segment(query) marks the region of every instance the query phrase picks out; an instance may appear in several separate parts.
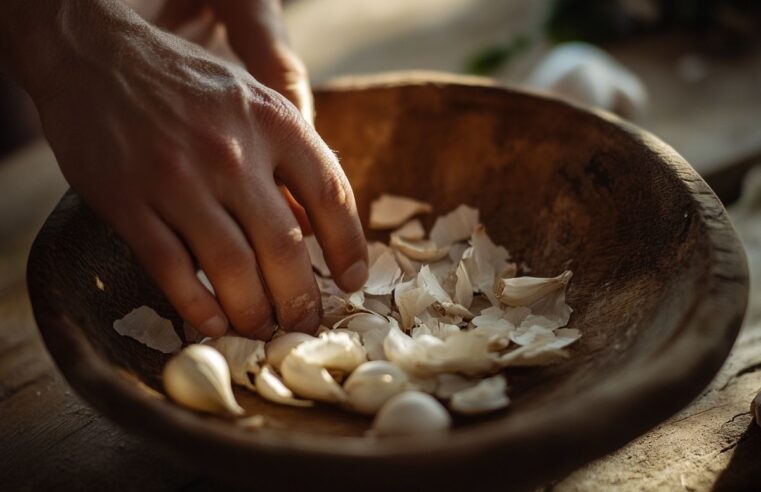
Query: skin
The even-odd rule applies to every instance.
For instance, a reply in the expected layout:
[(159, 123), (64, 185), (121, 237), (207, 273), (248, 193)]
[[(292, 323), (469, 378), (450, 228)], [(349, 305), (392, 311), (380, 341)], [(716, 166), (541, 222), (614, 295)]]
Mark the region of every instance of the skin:
[[(218, 336), (231, 327), (242, 335), (268, 339), (277, 323), (287, 330), (314, 332), (322, 316), (320, 297), (302, 235), (312, 229), (325, 252), (326, 260), (339, 286), (348, 292), (360, 289), (367, 277), (367, 250), (351, 187), (336, 158), (311, 125), (312, 102), (304, 66), (290, 48), (281, 21), (279, 4), (273, 0), (189, 0), (168, 2), (155, 21), (168, 30), (195, 19), (208, 24), (207, 35), (201, 34), (201, 46), (213, 39), (216, 25), (226, 25), (230, 48), (244, 64), (244, 68), (215, 55), (208, 50), (146, 22), (128, 6), (116, 0), (69, 0), (60, 3), (37, 0), (6, 0), (0, 3), (0, 64), (33, 96), (47, 137), (66, 179), (102, 219), (114, 227), (181, 315), (205, 335)], [(195, 262), (206, 272), (216, 292), (215, 298), (196, 277)]]

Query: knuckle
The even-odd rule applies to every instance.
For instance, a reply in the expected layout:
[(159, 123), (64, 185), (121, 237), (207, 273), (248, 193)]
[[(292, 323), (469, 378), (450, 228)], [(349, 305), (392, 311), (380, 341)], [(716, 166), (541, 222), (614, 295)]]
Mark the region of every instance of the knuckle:
[(248, 171), (241, 142), (235, 136), (209, 132), (202, 137), (204, 147), (208, 153), (208, 155), (215, 168), (220, 172), (224, 174), (236, 177), (242, 177), (246, 176)]
[(336, 169), (337, 165), (328, 172), (322, 180), (320, 188), (320, 194), (322, 202), (326, 208), (342, 210), (347, 209), (350, 192), (348, 183), (342, 170)]
[(295, 225), (292, 229), (280, 231), (271, 234), (268, 243), (268, 252), (270, 259), (280, 266), (285, 265), (293, 261), (297, 258), (303, 246), (303, 235), (301, 229)]
[(254, 104), (254, 113), (259, 122), (263, 127), (275, 130), (279, 133), (287, 135), (295, 132), (298, 127), (298, 111), (286, 98), (273, 90), (269, 89), (261, 90)]
[(228, 247), (226, 248), (216, 248), (209, 256), (209, 269), (220, 273), (218, 274), (228, 276), (237, 275), (250, 269), (249, 265), (253, 264), (254, 260), (253, 253), (242, 248), (234, 247)]

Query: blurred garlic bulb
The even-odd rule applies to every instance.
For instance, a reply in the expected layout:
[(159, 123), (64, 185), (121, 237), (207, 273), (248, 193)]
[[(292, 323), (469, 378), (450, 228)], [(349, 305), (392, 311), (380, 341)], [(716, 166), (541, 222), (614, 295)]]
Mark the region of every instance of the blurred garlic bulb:
[(260, 364), (265, 360), (265, 345), (262, 341), (236, 336), (221, 336), (223, 337), (205, 339), (202, 343), (215, 348), (222, 354), (228, 365), (233, 382), (253, 390), (255, 386), (251, 381), (249, 374), (254, 375), (259, 372)]
[(591, 44), (577, 42), (562, 44), (551, 50), (537, 65), (526, 80), (526, 84), (534, 88), (544, 89), (577, 102), (615, 112), (625, 117), (632, 118), (639, 116), (645, 111), (648, 100), (647, 90), (637, 76), (607, 53)]
[(279, 371), (282, 362), (292, 349), (307, 341), (315, 340), (315, 337), (301, 332), (289, 332), (275, 338), (266, 344), (265, 350), (267, 362)]
[(451, 419), (446, 409), (434, 398), (428, 394), (416, 391), (407, 391), (393, 397), (382, 406), (378, 412), (372, 426), (372, 433), (381, 436), (406, 435), (430, 433), (448, 430), (451, 424)]
[(349, 377), (343, 385), (351, 408), (365, 414), (373, 415), (390, 398), (407, 389), (408, 377), (399, 367), (386, 361), (376, 360), (361, 364)]
[(264, 365), (255, 377), (256, 389), (260, 396), (270, 401), (291, 406), (306, 407), (313, 406), (314, 402), (307, 400), (301, 400), (295, 398), (292, 391), (286, 387), (282, 381), (269, 365)]
[(170, 359), (164, 367), (162, 375), (166, 391), (173, 400), (191, 409), (225, 415), (241, 415), (245, 412), (236, 401), (232, 391), (230, 373), (224, 357), (215, 349), (205, 345), (195, 344), (187, 347)]

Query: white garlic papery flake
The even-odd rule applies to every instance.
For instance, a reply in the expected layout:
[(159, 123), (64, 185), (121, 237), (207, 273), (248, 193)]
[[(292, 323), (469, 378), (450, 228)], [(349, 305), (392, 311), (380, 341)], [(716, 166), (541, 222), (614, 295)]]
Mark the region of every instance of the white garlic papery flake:
[(205, 339), (202, 343), (213, 347), (221, 353), (227, 362), (233, 382), (253, 390), (255, 386), (252, 382), (249, 375), (253, 375), (257, 374), (265, 358), (265, 342), (258, 340), (254, 340), (243, 337), (226, 335), (221, 337)]
[(432, 205), (405, 197), (385, 194), (371, 203), (369, 225), (370, 229), (382, 230), (387, 229), (392, 229), (400, 226), (416, 215), (429, 213), (433, 211)]
[(380, 436), (396, 436), (433, 433), (447, 430), (451, 425), (451, 418), (445, 408), (434, 398), (428, 394), (416, 391), (408, 391), (397, 395), (388, 400), (379, 410), (372, 425), (372, 434)]
[(162, 375), (164, 386), (169, 396), (175, 401), (191, 409), (223, 415), (241, 415), (245, 412), (236, 401), (232, 391), (230, 373), (224, 357), (215, 349), (209, 346), (194, 344), (187, 347), (170, 359), (164, 367)]
[(457, 413), (466, 414), (478, 414), (490, 412), (507, 407), (510, 401), (506, 394), (507, 386), (505, 378), (501, 374), (487, 379), (484, 379), (474, 386), (458, 391), (451, 395), (449, 407)]
[(313, 406), (313, 402), (309, 400), (296, 399), (290, 389), (286, 387), (284, 383), (270, 366), (264, 365), (256, 375), (255, 382), (257, 392), (264, 398), (272, 402), (291, 406), (304, 407)]
[(368, 278), (363, 289), (365, 293), (373, 295), (381, 295), (390, 294), (401, 280), (403, 274), (391, 251), (384, 251), (372, 265), (369, 270)]
[(116, 332), (123, 336), (132, 338), (152, 349), (165, 353), (174, 353), (182, 347), (182, 341), (175, 331), (171, 321), (162, 317), (151, 308), (147, 306), (142, 306), (133, 310), (122, 318), (113, 322), (113, 326)]
[(317, 339), (305, 342), (299, 345), (291, 351), (307, 362), (328, 369), (348, 374), (361, 364), (367, 360), (366, 353), (359, 340), (358, 335), (353, 332), (349, 333), (336, 330), (329, 330), (319, 335)]
[(289, 332), (279, 336), (266, 343), (265, 347), (266, 361), (277, 370), (279, 370), (283, 360), (294, 348), (303, 343), (312, 340), (316, 338), (303, 332)]
[(522, 277), (507, 278), (499, 279), (495, 287), (495, 293), (500, 301), (510, 306), (526, 306), (536, 302), (548, 294), (566, 286), (569, 282), (572, 276), (572, 271), (566, 271), (556, 277), (548, 278), (530, 277), (526, 276)]
[(399, 228), (395, 230), (392, 234), (401, 238), (415, 241), (425, 239), (425, 231), (422, 224), (418, 218), (407, 222)]
[(397, 249), (410, 259), (418, 261), (427, 261), (431, 262), (436, 261), (448, 255), (449, 247), (441, 247), (429, 240), (409, 240), (392, 233), (390, 240), (390, 246)]
[(390, 398), (406, 390), (408, 385), (408, 376), (399, 367), (386, 361), (375, 360), (362, 364), (348, 377), (344, 384), (344, 389), (347, 395), (347, 402), (351, 408), (361, 413), (372, 415)]
[(430, 239), (436, 244), (440, 246), (448, 246), (456, 242), (467, 240), (471, 235), (476, 227), (479, 223), (479, 214), (478, 210), (465, 205), (461, 205), (447, 215), (441, 216), (437, 219), (430, 233)]

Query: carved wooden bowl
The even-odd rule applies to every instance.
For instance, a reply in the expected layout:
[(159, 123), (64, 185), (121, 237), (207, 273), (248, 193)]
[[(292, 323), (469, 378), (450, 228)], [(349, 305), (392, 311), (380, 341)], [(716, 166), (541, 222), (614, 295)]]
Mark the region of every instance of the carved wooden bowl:
[[(404, 76), (349, 80), (316, 93), (317, 128), (332, 148), (336, 149), (354, 187), (364, 220), (371, 200), (386, 191), (430, 201), (441, 214), (464, 202), (478, 207), (490, 234), (539, 275), (553, 275), (569, 267), (575, 272), (568, 298), (575, 311), (569, 326), (584, 332), (568, 360), (550, 367), (508, 372), (513, 403), (509, 409), (486, 418), (460, 420), (448, 435), (372, 440), (362, 436), (371, 421), (333, 408), (297, 409), (274, 406), (240, 391), (237, 396), (249, 411), (270, 416), (279, 426), (248, 432), (227, 421), (187, 411), (165, 399), (159, 374), (166, 357), (114, 332), (112, 322), (145, 303), (173, 321), (181, 334), (179, 319), (118, 237), (92, 214), (76, 194), (68, 193), (48, 219), (35, 242), (29, 261), (28, 279), (35, 315), (49, 350), (72, 386), (90, 403), (118, 423), (197, 469), (234, 483), (279, 490), (424, 490), (506, 489), (532, 487), (613, 450), (667, 418), (700, 393), (726, 358), (743, 318), (747, 295), (747, 274), (744, 253), (721, 203), (694, 170), (672, 149), (653, 136), (610, 115), (590, 112), (557, 100), (462, 79)], [(105, 284), (105, 291), (96, 287), (96, 276)]]

